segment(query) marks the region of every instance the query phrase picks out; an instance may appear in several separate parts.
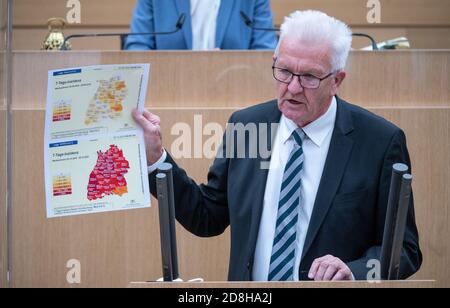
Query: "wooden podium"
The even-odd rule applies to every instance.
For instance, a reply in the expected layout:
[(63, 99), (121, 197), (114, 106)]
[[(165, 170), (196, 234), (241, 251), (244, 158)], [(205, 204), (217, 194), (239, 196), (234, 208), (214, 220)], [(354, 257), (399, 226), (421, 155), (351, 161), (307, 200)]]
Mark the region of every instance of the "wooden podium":
[[(193, 52), (184, 51), (164, 52), (72, 52), (51, 53), (41, 52), (13, 52), (12, 118), (12, 219), (11, 274), (13, 287), (74, 287), (66, 281), (68, 260), (75, 259), (81, 263), (81, 284), (74, 286), (89, 287), (124, 287), (131, 281), (140, 281), (161, 276), (161, 260), (157, 204), (153, 199), (153, 208), (118, 212), (50, 219), (46, 219), (43, 158), (44, 122), (48, 70), (102, 64), (151, 63), (151, 73), (146, 106), (161, 117), (165, 145), (169, 150), (173, 141), (178, 137), (172, 130), (176, 123), (185, 123), (194, 128), (192, 134), (201, 140), (200, 145), (208, 138), (206, 125), (223, 128), (232, 111), (275, 98), (276, 92), (271, 70), (272, 52), (244, 51)], [(363, 106), (400, 126), (406, 133), (413, 166), (416, 214), (424, 260), (423, 268), (413, 279), (437, 279), (437, 286), (450, 286), (450, 243), (447, 238), (450, 233), (449, 199), (450, 167), (450, 73), (450, 51), (410, 51), (366, 52), (356, 51), (351, 53), (348, 66), (348, 76), (339, 95), (349, 102)], [(229, 233), (210, 239), (197, 238), (177, 226), (179, 266), (182, 277), (202, 276), (209, 281), (223, 281), (227, 279), (229, 248)], [(197, 182), (204, 182), (212, 157), (205, 157), (193, 147), (192, 158), (176, 159)], [(432, 286), (432, 282), (386, 282), (370, 287), (409, 285)], [(246, 284), (202, 283), (181, 285), (186, 286), (250, 286)], [(134, 287), (176, 286), (176, 284), (150, 284), (131, 284)], [(294, 286), (335, 286), (336, 284), (299, 283)], [(193, 120), (204, 123), (196, 132)], [(338, 286), (365, 286), (358, 282)]]
[(387, 281), (370, 283), (366, 281), (342, 282), (221, 282), (185, 283), (170, 283), (148, 282), (133, 282), (128, 285), (128, 288), (186, 288), (190, 289), (213, 288), (229, 288), (233, 289), (250, 288), (272, 289), (281, 288), (435, 288), (436, 282), (431, 280), (427, 281), (406, 280), (404, 281)]

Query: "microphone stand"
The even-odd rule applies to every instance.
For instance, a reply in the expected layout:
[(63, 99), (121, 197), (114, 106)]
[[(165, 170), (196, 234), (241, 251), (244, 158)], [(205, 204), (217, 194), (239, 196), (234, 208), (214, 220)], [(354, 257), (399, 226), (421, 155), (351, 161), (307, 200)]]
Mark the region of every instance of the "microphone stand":
[(183, 12), (179, 17), (176, 24), (175, 29), (176, 30), (164, 32), (152, 32), (144, 33), (146, 32), (138, 33), (105, 33), (83, 34), (77, 34), (71, 35), (66, 37), (63, 43), (60, 48), (61, 51), (66, 51), (67, 49), (67, 42), (72, 39), (75, 38), (98, 37), (113, 37), (120, 36), (123, 41), (124, 36), (125, 37), (131, 36), (146, 35), (152, 36), (153, 35), (168, 35), (173, 34), (181, 30), (184, 24), (185, 20), (185, 15)]
[[(253, 22), (243, 11), (239, 11), (242, 19), (247, 26), (254, 30), (267, 31), (271, 31), (278, 32), (281, 30), (278, 28), (263, 28), (255, 27), (253, 26)], [(361, 33), (352, 33), (352, 37), (353, 36), (365, 37), (371, 40), (373, 50), (379, 50), (379, 49), (376, 42), (373, 37), (367, 34)]]
[(369, 35), (362, 33), (352, 33), (353, 36), (364, 37), (368, 38), (371, 41), (372, 45), (372, 49), (375, 50), (379, 50), (379, 49), (375, 40), (374, 39), (374, 38)]
[(242, 19), (246, 25), (247, 26), (254, 30), (265, 31), (279, 32), (281, 30), (278, 28), (264, 28), (254, 27), (253, 25), (253, 21), (242, 11), (240, 11), (240, 14)]

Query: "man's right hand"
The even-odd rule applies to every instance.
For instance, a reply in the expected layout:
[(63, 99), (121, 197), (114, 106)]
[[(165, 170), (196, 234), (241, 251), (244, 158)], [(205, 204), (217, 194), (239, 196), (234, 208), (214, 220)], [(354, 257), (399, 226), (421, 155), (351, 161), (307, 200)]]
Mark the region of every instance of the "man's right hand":
[(144, 132), (144, 137), (146, 146), (146, 150), (147, 162), (149, 166), (154, 164), (160, 159), (164, 152), (164, 149), (162, 145), (162, 138), (160, 126), (160, 118), (145, 109), (142, 115), (137, 109), (134, 109), (132, 115), (135, 121), (143, 128)]

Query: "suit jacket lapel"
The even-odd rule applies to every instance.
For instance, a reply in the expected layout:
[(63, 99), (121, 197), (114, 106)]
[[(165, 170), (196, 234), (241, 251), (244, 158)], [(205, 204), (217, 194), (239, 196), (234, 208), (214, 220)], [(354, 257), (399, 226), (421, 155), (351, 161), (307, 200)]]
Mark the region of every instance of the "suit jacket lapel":
[(222, 44), (226, 30), (227, 30), (230, 19), (230, 17), (235, 1), (233, 0), (223, 0), (221, 2), (219, 10), (217, 19), (216, 34), (216, 41), (215, 39), (216, 46), (214, 47), (220, 48)]
[(187, 49), (192, 49), (192, 27), (190, 9), (190, 1), (186, 0), (175, 0), (176, 8), (177, 6), (178, 16), (183, 13), (185, 14), (185, 22), (183, 26), (182, 30), (185, 40)]
[(302, 260), (310, 248), (326, 216), (338, 189), (340, 183), (353, 147), (353, 140), (348, 135), (353, 129), (351, 114), (347, 109), (344, 102), (337, 98), (337, 112), (335, 125), (328, 153), (319, 187), (317, 194), (311, 219), (306, 237), (302, 255)]
[[(253, 159), (253, 167), (254, 173), (248, 177), (257, 181), (257, 189), (251, 192), (254, 197), (254, 201), (252, 205), (252, 213), (249, 240), (250, 240), (249, 245), (250, 249), (249, 254), (249, 260), (253, 260), (261, 219), (263, 208), (264, 196), (268, 173), (268, 169), (270, 162), (270, 157), (266, 158), (262, 158), (258, 153), (257, 159)], [(267, 114), (263, 115), (266, 117), (260, 123), (268, 125), (268, 136), (269, 136), (267, 148), (271, 153), (278, 126), (272, 126), (272, 124), (276, 124), (280, 122), (281, 114), (276, 101), (274, 101), (272, 110), (268, 110)], [(268, 168), (261, 168), (261, 166), (265, 166)]]

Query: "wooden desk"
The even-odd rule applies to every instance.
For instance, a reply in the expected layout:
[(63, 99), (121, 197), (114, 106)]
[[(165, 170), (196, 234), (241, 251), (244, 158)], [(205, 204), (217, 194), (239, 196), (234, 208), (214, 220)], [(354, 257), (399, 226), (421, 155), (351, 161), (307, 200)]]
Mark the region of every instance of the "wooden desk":
[(238, 289), (245, 288), (259, 288), (264, 289), (268, 288), (272, 289), (283, 288), (434, 288), (436, 283), (435, 281), (421, 281), (408, 280), (404, 281), (386, 281), (374, 283), (370, 283), (365, 281), (345, 282), (263, 282), (214, 282), (192, 283), (167, 283), (145, 282), (133, 282), (128, 285), (128, 288), (184, 288), (191, 289), (214, 288)]

